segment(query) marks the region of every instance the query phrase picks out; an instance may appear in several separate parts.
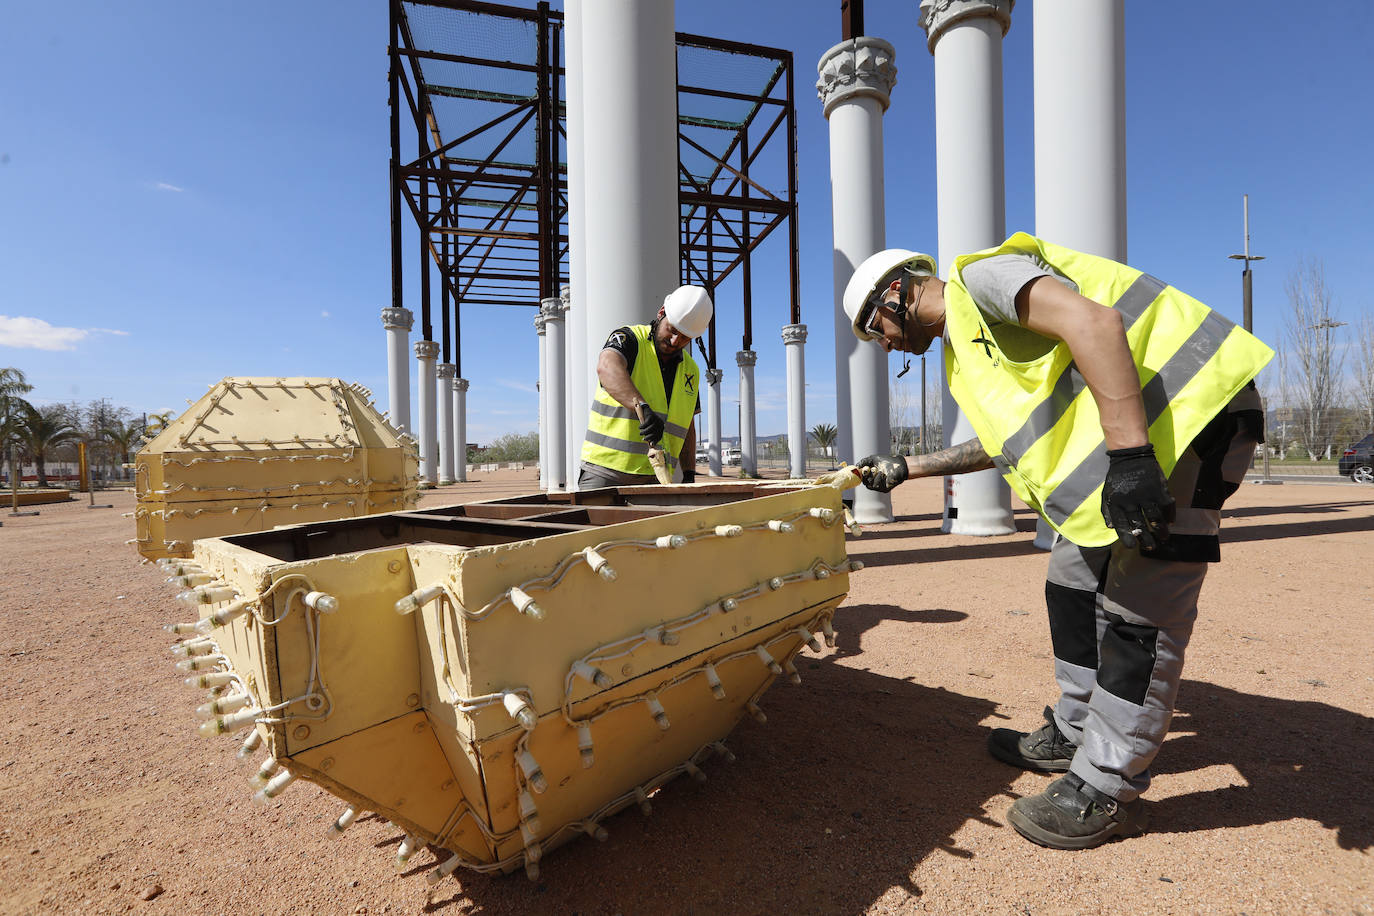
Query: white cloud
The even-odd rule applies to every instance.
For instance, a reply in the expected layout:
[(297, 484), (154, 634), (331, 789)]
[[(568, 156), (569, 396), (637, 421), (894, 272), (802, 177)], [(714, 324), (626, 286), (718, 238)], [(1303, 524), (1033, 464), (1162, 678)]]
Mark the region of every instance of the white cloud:
[(322, 310), (320, 314), (320, 318), (331, 318), (331, 313), (327, 310)]
[(501, 386), (530, 393), (537, 393), (537, 389), (535, 385), (527, 383), (501, 379), (496, 382)]
[(181, 187), (165, 182), (158, 181), (154, 186), (155, 190), (182, 193), (185, 189)]
[(0, 346), (51, 351), (68, 351), (76, 349), (76, 344), (94, 333), (106, 333), (128, 337), (128, 332), (102, 328), (78, 328), (54, 326), (41, 319), (24, 316), (11, 316), (0, 315)]

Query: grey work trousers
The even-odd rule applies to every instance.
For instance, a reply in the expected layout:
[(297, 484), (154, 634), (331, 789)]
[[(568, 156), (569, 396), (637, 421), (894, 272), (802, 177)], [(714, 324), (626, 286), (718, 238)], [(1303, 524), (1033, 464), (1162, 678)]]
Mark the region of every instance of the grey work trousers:
[(1222, 503), (1242, 482), (1262, 435), (1262, 407), (1254, 388), (1247, 388), (1194, 440), (1169, 477), (1169, 488), (1178, 508), (1165, 557), (1153, 557), (1118, 543), (1106, 547), (1082, 548), (1060, 537), (1052, 549), (1045, 589), (1060, 697), (1053, 714), (1058, 728), (1078, 747), (1070, 769), (1092, 787), (1122, 802), (1133, 800), (1149, 787), (1149, 768), (1168, 731), (1208, 561), (1219, 559), (1218, 536)]

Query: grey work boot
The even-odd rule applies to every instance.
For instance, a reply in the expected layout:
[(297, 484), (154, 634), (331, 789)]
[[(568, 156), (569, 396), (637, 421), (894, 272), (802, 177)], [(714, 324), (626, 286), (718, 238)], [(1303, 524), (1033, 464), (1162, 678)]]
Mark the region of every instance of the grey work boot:
[(1005, 728), (997, 728), (990, 733), (987, 743), (989, 752), (999, 760), (1024, 769), (1046, 772), (1068, 772), (1076, 747), (1064, 736), (1055, 723), (1050, 707), (1046, 707), (1043, 712), (1047, 723), (1039, 729), (1028, 734)]
[(1022, 836), (1042, 846), (1058, 849), (1085, 849), (1099, 846), (1115, 836), (1127, 836), (1144, 832), (1148, 819), (1143, 800), (1138, 798), (1130, 802), (1120, 803), (1089, 786), (1077, 774), (1070, 773), (1054, 781), (1042, 794), (1018, 799), (1008, 811), (1007, 820)]

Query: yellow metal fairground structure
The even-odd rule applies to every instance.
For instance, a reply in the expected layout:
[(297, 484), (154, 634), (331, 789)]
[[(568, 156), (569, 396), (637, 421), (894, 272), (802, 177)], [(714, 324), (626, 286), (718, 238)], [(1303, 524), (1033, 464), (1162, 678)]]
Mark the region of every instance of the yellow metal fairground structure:
[(225, 378), (138, 452), (135, 465), (137, 550), (147, 558), (188, 557), (193, 539), (264, 530), (280, 525), (393, 511), (416, 505), (418, 464), (415, 443), (376, 410), (368, 389), (333, 378)]
[(850, 570), (839, 486), (742, 483), (619, 488), (551, 494), (286, 527), (278, 530), (196, 541), (192, 561), (161, 560), (187, 590), (181, 597), (200, 609), (200, 620), (167, 627), (188, 637), (173, 647), (193, 684), (217, 691), (201, 710), (205, 735), (250, 730), (241, 755), (267, 750), (258, 775), (259, 799), (272, 798), (294, 780), (312, 781), (349, 805), (332, 829), (343, 830), (363, 811), (375, 811), (405, 833), (401, 863), (422, 843), (452, 852), (429, 875), (433, 883), (460, 866), (487, 872), (524, 868), (534, 877), (544, 852), (584, 834), (604, 839), (603, 819), (630, 804), (648, 808), (650, 795), (680, 773), (704, 780), (703, 761), (726, 751), (721, 741), (745, 714), (763, 720), (760, 698), (779, 674), (800, 682), (792, 659), (807, 645), (820, 652), (817, 632), (833, 643), (832, 615), (847, 593)]

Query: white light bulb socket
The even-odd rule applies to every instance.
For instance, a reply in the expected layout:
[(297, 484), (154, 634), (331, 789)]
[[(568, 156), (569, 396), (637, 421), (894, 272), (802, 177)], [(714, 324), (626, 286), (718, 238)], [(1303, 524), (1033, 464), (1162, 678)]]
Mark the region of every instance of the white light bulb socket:
[(359, 813), (358, 809), (352, 805), (348, 805), (338, 818), (331, 822), (328, 833), (331, 838), (338, 838), (350, 826), (354, 823)]
[(834, 510), (827, 508), (814, 507), (808, 510), (808, 514), (812, 517), (820, 520), (826, 528), (834, 523), (835, 519), (835, 514)]
[(278, 761), (273, 755), (269, 754), (263, 761), (255, 774), (250, 778), (249, 783), (258, 788), (264, 787), (281, 766)]
[(577, 726), (579, 751), (583, 768), (591, 768), (594, 764), (594, 747), (590, 724), (582, 723)]
[(652, 815), (652, 806), (645, 791), (642, 787), (636, 786), (633, 791), (637, 803), (642, 813), (646, 816)]
[(655, 541), (655, 547), (662, 549), (678, 549), (687, 545), (687, 538), (679, 534), (660, 536)]
[(755, 653), (760, 660), (765, 664), (774, 675), (782, 674), (782, 669), (778, 662), (764, 646), (760, 645), (755, 647)]
[(767, 716), (757, 704), (751, 701), (747, 705), (747, 710), (752, 717), (760, 724), (766, 724), (767, 720)]
[(214, 580), (214, 576), (207, 572), (199, 571), (201, 572), (190, 572), (178, 575), (170, 576), (166, 581), (170, 584), (177, 585), (183, 588), (189, 589), (208, 584)]
[(680, 641), (678, 634), (669, 630), (664, 626), (655, 626), (644, 630), (643, 637), (649, 641), (668, 646), (677, 645)]
[(803, 627), (798, 627), (794, 632), (799, 636), (812, 651), (818, 654), (822, 652), (822, 647), (819, 641), (815, 637), (813, 633)]
[(545, 616), (544, 612), (529, 594), (519, 587), (510, 587), (508, 594), (509, 599), (518, 612), (535, 620), (542, 620)]
[(648, 697), (645, 701), (647, 707), (661, 730), (668, 730), (671, 724), (666, 714), (666, 711), (660, 701), (654, 697)]
[(537, 761), (528, 750), (519, 750), (516, 754), (516, 758), (526, 781), (535, 794), (543, 794), (547, 789), (547, 782)]
[(717, 537), (737, 537), (743, 534), (743, 527), (739, 525), (728, 524), (726, 525), (717, 525), (714, 530)]
[(582, 660), (578, 660), (573, 663), (572, 668), (573, 674), (601, 689), (606, 689), (613, 685), (613, 679), (605, 672)]
[(231, 713), (243, 708), (252, 702), (252, 698), (247, 692), (217, 699), (197, 707), (196, 713), (203, 718), (210, 719), (216, 716)]
[(336, 613), (339, 607), (339, 602), (337, 598), (329, 594), (317, 591), (312, 591), (307, 593), (303, 600), (308, 607), (321, 613)]
[(179, 622), (164, 625), (163, 628), (166, 632), (178, 635), (186, 635), (195, 634), (199, 632), (198, 626), (200, 622)]
[(737, 758), (728, 748), (723, 742), (718, 741), (711, 744), (716, 753), (724, 758), (728, 762), (734, 763)]
[(443, 863), (426, 874), (425, 879), (427, 884), (432, 886), (437, 884), (445, 878), (452, 874), (461, 862), (461, 858), (456, 853)]
[(254, 723), (261, 711), (255, 707), (236, 713), (212, 719), (200, 725), (198, 730), (202, 736), (211, 737), (236, 731)]
[(537, 724), (537, 715), (525, 697), (519, 693), (509, 692), (503, 696), (503, 705), (509, 715), (523, 728), (528, 731), (533, 730)]
[(687, 760), (683, 765), (685, 770), (693, 780), (700, 784), (705, 784), (707, 781), (707, 776), (693, 761)]
[(297, 777), (289, 771), (282, 771), (268, 781), (266, 785), (254, 795), (254, 800), (260, 804), (264, 804), (276, 798), (289, 787)]
[(772, 519), (767, 522), (767, 526), (771, 531), (779, 533), (787, 533), (792, 531), (793, 527), (791, 523), (778, 519)]
[[(518, 795), (518, 800), (520, 819), (527, 822), (538, 820), (538, 809), (533, 797), (527, 790), (521, 789)], [(538, 832), (540, 827), (535, 826), (532, 829)]]
[(581, 551), (590, 568), (606, 581), (616, 581), (617, 573), (609, 564), (606, 558), (590, 546)]
[(184, 658), (205, 656), (216, 652), (216, 646), (209, 640), (202, 641), (189, 641), (177, 644), (171, 647), (171, 653)]
[(793, 684), (800, 685), (802, 680), (800, 675), (792, 661), (788, 659), (783, 666), (784, 670)]
[(176, 668), (181, 671), (188, 672), (203, 670), (208, 670), (225, 661), (225, 656), (216, 654), (195, 657), (185, 659), (176, 663)]
[(849, 560), (849, 568), (850, 572), (858, 572), (864, 568), (864, 563), (859, 560)]
[(214, 688), (228, 686), (234, 683), (234, 675), (229, 672), (211, 672), (186, 678), (185, 682), (188, 686), (200, 688)]
[(708, 684), (716, 700), (725, 700), (726, 696), (722, 681), (713, 665), (707, 663), (703, 670)]
[(418, 837), (407, 834), (402, 840), (398, 848), (396, 856), (396, 865), (398, 869), (404, 868), (418, 847), (420, 841)]
[[(396, 602), (394, 609), (398, 614), (407, 615), (415, 612), (444, 593), (442, 585), (434, 585), (415, 590)], [(334, 605), (337, 607), (337, 600)]]
[(833, 648), (836, 644), (836, 632), (830, 620), (828, 618), (821, 621), (821, 626), (824, 637), (825, 644), (829, 647)]
[(606, 842), (609, 837), (608, 831), (601, 825), (593, 821), (583, 821), (580, 825), (581, 829), (589, 836), (600, 842)]
[(236, 753), (237, 758), (241, 760), (245, 759), (253, 753), (262, 743), (263, 739), (261, 733), (254, 729), (248, 735)]

